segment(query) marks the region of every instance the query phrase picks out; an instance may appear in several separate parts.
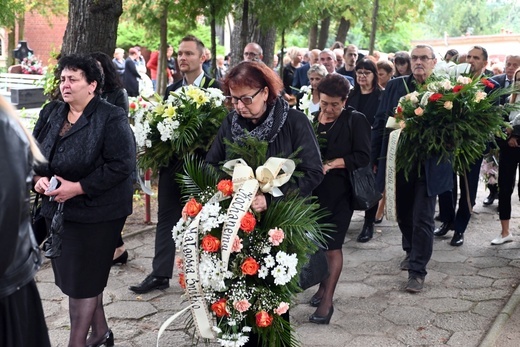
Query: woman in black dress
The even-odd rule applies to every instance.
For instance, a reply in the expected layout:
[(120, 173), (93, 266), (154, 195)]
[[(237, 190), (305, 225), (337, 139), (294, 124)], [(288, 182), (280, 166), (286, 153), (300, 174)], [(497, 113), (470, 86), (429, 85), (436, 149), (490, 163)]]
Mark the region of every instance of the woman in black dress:
[[(108, 327), (103, 308), (103, 291), (107, 283), (116, 242), (127, 217), (132, 211), (132, 182), (131, 175), (135, 166), (135, 146), (127, 115), (122, 108), (110, 104), (101, 98), (102, 73), (96, 60), (87, 56), (69, 55), (61, 58), (58, 64), (60, 76), (60, 91), (64, 102), (52, 102), (41, 111), (34, 133), (49, 163), (35, 167), (34, 183), (36, 192), (44, 195), (41, 212), (49, 225), (59, 203), (63, 205), (62, 255), (51, 260), (56, 284), (69, 298), (69, 311), (71, 322), (69, 346), (113, 346), (113, 335)], [(50, 190), (50, 179), (55, 176), (61, 184), (56, 190)], [(92, 331), (87, 339), (90, 327)]]
[(0, 96), (0, 176), (2, 180), (0, 187), (0, 241), (0, 346), (47, 347), (51, 347), (40, 297), (34, 280), (34, 276), (41, 264), (38, 246), (32, 232), (29, 214), (29, 191), (32, 174), (32, 166), (34, 158), (41, 162), (45, 160), (31, 136), (24, 130), (19, 121), (15, 117), (15, 110)]
[[(379, 85), (378, 76), (378, 72), (376, 64), (370, 59), (364, 58), (356, 64), (355, 68), (356, 76), (356, 84), (354, 88), (348, 96), (347, 105), (352, 107), (359, 112), (363, 113), (372, 126), (381, 98), (382, 90)], [(378, 208), (378, 203), (365, 212), (365, 220), (361, 231), (358, 236), (357, 241), (362, 243), (367, 242), (373, 237), (374, 225)]]
[(329, 277), (321, 283), (318, 290), (311, 299), (310, 305), (317, 307), (316, 311), (309, 317), (309, 321), (318, 324), (329, 324), (333, 311), (333, 300), (334, 292), (342, 270), (343, 262), (342, 246), (354, 211), (350, 208), (352, 191), (348, 172), (369, 165), (370, 155), (370, 125), (365, 116), (350, 107), (345, 108), (350, 85), (348, 81), (341, 74), (329, 74), (318, 84), (318, 90), (320, 94), (320, 110), (316, 115), (317, 128), (323, 164), (324, 181), (313, 191), (322, 206), (332, 213), (321, 222), (336, 224), (335, 233), (330, 233), (331, 239), (328, 239), (326, 254), (329, 267)]

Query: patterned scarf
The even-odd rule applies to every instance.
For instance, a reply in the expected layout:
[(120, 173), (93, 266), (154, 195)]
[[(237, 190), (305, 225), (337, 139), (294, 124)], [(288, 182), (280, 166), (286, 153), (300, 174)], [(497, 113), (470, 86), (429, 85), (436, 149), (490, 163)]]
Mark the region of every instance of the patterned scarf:
[(232, 126), (231, 127), (233, 142), (239, 142), (248, 135), (256, 138), (262, 141), (267, 141), (271, 144), (273, 142), (287, 119), (289, 109), (289, 105), (282, 97), (278, 97), (275, 101), (275, 105), (271, 108), (267, 117), (264, 121), (254, 129), (248, 133), (246, 129), (242, 126), (244, 118), (240, 116), (236, 110), (233, 110)]

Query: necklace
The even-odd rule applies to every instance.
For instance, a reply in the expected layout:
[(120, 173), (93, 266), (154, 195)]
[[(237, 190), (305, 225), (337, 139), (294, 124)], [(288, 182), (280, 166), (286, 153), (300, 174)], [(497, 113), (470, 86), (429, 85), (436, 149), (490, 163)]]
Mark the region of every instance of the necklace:
[[(332, 129), (335, 125), (337, 121), (340, 118), (338, 117), (337, 117), (332, 124), (329, 129), (324, 131), (320, 132), (321, 135), (326, 135), (328, 131), (332, 130)], [(324, 124), (320, 122), (323, 125), (327, 125), (331, 123), (329, 122)], [(322, 117), (320, 114), (320, 118)]]

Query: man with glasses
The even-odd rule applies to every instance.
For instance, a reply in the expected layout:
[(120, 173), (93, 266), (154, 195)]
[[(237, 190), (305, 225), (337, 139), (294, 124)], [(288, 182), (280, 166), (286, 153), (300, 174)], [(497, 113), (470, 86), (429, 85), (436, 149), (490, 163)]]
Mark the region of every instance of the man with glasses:
[[(470, 197), (471, 208), (474, 206), (477, 192), (480, 173), (480, 169), (483, 157), (480, 157), (476, 162), (471, 165), (469, 170), (464, 176), (460, 176), (460, 187), (461, 191), (458, 209), (455, 208), (458, 194), (458, 190), (456, 178), (456, 174), (453, 172), (454, 180), (454, 185), (451, 192), (445, 192), (439, 196), (440, 219), (443, 224), (433, 232), (435, 236), (445, 236), (450, 230), (454, 230), (454, 234), (450, 244), (452, 246), (461, 246), (464, 242), (464, 234), (469, 222), (472, 213), (466, 196)], [(479, 79), (488, 75), (486, 68), (488, 61), (488, 54), (486, 49), (480, 46), (475, 46), (467, 53), (467, 61), (470, 66), (470, 74), (473, 79)], [(489, 94), (494, 88), (490, 88), (486, 87), (485, 92)], [(492, 79), (488, 80), (496, 85), (496, 88), (500, 86)]]
[[(181, 217), (182, 206), (180, 188), (174, 177), (182, 168), (182, 162), (173, 158), (167, 166), (160, 168), (158, 184), (158, 220), (156, 231), (154, 257), (152, 261), (152, 273), (145, 278), (140, 284), (129, 287), (134, 292), (140, 294), (147, 293), (155, 289), (164, 289), (169, 287), (169, 279), (172, 278), (175, 253), (175, 245), (171, 232), (173, 227)], [(204, 88), (220, 88), (219, 83), (204, 73), (202, 65), (206, 59), (204, 45), (196, 36), (188, 35), (181, 40), (178, 50), (178, 60), (179, 68), (183, 75), (183, 79), (178, 81), (167, 88), (164, 98), (165, 101), (170, 94), (183, 86), (192, 85)]]
[[(436, 200), (436, 196), (452, 189), (453, 183), (452, 167), (450, 162), (439, 162), (437, 157), (427, 158), (411, 171), (407, 180), (402, 171), (396, 172), (396, 205), (398, 225), (402, 233), (402, 246), (407, 255), (400, 265), (402, 270), (408, 270), (408, 280), (405, 290), (412, 293), (420, 292), (423, 288), (424, 280), (427, 273), (426, 267), (431, 257), (433, 248), (434, 217)], [(437, 61), (433, 47), (426, 45), (416, 45), (411, 52), (412, 62), (412, 74), (394, 79), (389, 81), (385, 90), (379, 107), (375, 117), (372, 134), (372, 152), (371, 157), (373, 164), (378, 167), (377, 179), (380, 191), (384, 191), (384, 183), (386, 160), (386, 144), (383, 140), (387, 118), (392, 116), (400, 98), (405, 95), (416, 90), (416, 86), (425, 82), (431, 74)], [(387, 200), (387, 204), (393, 202)]]
[(243, 54), (244, 61), (262, 61), (263, 59), (263, 50), (262, 48), (259, 44), (252, 42), (246, 45), (244, 49)]

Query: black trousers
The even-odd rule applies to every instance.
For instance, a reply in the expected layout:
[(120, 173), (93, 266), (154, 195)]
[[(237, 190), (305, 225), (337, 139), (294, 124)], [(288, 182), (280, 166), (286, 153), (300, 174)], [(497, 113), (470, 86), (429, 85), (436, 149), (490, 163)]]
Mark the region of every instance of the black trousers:
[(182, 210), (181, 195), (180, 187), (175, 180), (176, 173), (180, 170), (181, 165), (178, 161), (170, 162), (169, 166), (160, 169), (158, 187), (158, 221), (156, 229), (155, 246), (155, 252), (152, 264), (152, 275), (158, 277), (163, 277), (172, 278), (175, 254), (175, 244), (172, 235), (172, 229), (181, 217)]
[[(440, 195), (439, 196), (439, 203), (440, 217), (441, 221), (446, 223), (453, 222), (455, 231), (459, 233), (464, 233), (471, 217), (471, 212), (468, 203), (467, 192), (469, 192), (470, 203), (472, 209), (475, 203), (480, 174), (480, 170), (483, 158), (481, 156), (475, 163), (470, 166), (470, 169), (465, 176), (459, 176), (460, 182), (460, 188), (461, 192), (457, 210), (456, 211), (457, 188), (457, 178), (454, 173), (454, 187), (452, 191), (448, 191)], [(468, 184), (468, 189), (466, 185), (466, 179)]]
[(409, 255), (409, 274), (415, 276), (423, 277), (427, 275), (426, 267), (432, 255), (433, 243), (434, 219), (436, 196), (428, 196), (426, 177), (424, 169), (419, 176), (417, 172), (414, 168), (406, 181), (403, 171), (397, 172), (396, 183), (396, 204), (398, 224), (403, 236), (403, 248)]
[(500, 220), (509, 220), (511, 217), (511, 197), (514, 189), (516, 172), (517, 168), (520, 163), (520, 148), (510, 147), (505, 145), (500, 147), (499, 158), (499, 173), (498, 177), (499, 191), (499, 216)]

